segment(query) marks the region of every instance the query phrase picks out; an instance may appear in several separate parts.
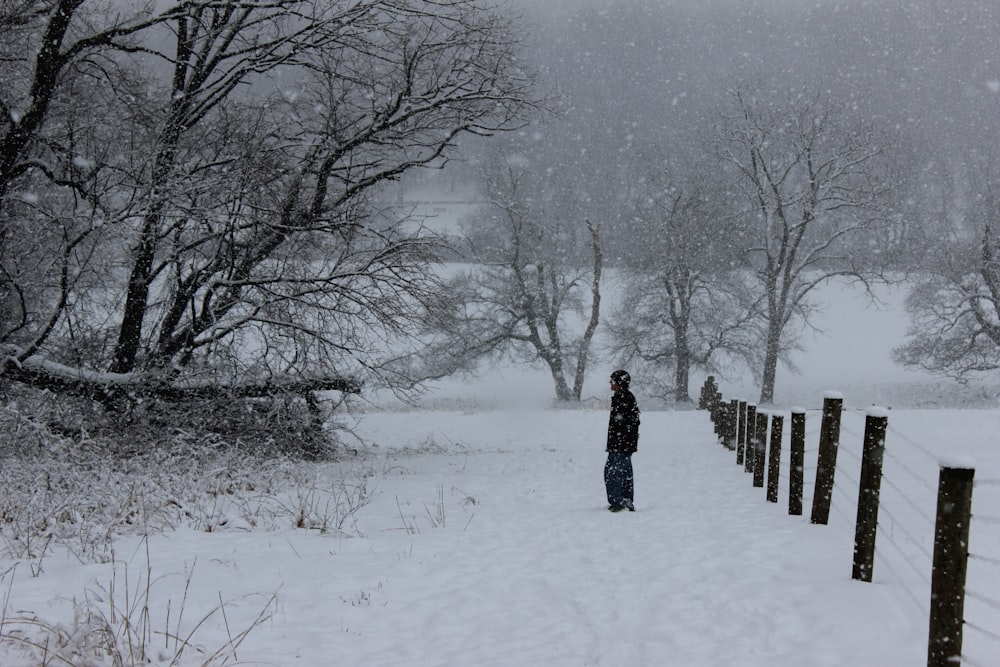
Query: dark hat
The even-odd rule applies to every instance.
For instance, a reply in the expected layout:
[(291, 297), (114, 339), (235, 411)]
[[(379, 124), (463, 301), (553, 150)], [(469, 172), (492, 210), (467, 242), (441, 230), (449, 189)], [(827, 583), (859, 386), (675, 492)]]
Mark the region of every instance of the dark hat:
[(618, 385), (622, 388), (628, 388), (631, 380), (629, 373), (624, 370), (617, 370), (611, 373), (610, 378), (612, 382)]

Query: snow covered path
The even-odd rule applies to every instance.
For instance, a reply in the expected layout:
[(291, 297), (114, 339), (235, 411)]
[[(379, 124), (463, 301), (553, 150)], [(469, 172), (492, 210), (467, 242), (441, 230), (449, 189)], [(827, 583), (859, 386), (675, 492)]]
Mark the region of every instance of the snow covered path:
[[(354, 461), (329, 467), (329, 478), (365, 471), (376, 494), (336, 535), (306, 530), (201, 532), (182, 530), (149, 538), (149, 564), (141, 541), (120, 539), (116, 591), (127, 588), (122, 563), (129, 561), (129, 588), (144, 575), (154, 578), (150, 593), (153, 630), (173, 624), (182, 605), (185, 629), (199, 624), (192, 640), (210, 654), (233, 634), (252, 625), (269, 595), (277, 595), (273, 616), (252, 630), (237, 651), (238, 665), (471, 667), (476, 666), (727, 667), (919, 665), (925, 661), (927, 621), (896, 587), (881, 581), (867, 584), (850, 581), (853, 527), (834, 516), (829, 526), (812, 526), (805, 517), (788, 517), (785, 493), (778, 505), (768, 504), (728, 451), (717, 445), (705, 412), (645, 412), (636, 457), (636, 513), (608, 513), (603, 488), (605, 410), (541, 410), (530, 412), (392, 412), (368, 414), (358, 430), (374, 451)], [(11, 609), (30, 609), (46, 620), (71, 623), (70, 598), (109, 587), (109, 565), (85, 565), (51, 556), (41, 577), (31, 579), (22, 568), (10, 588)], [(180, 664), (202, 664), (204, 657), (189, 651)], [(225, 617), (212, 611), (225, 601)], [(0, 655), (3, 665), (21, 663)]]
[[(362, 528), (371, 544), (364, 558), (371, 596), (363, 607), (343, 605), (330, 621), (344, 633), (325, 645), (347, 665), (713, 665), (726, 666), (920, 664), (925, 654), (925, 622), (880, 586), (850, 581), (853, 534), (839, 526), (811, 526), (805, 518), (788, 517), (784, 506), (768, 505), (726, 450), (716, 445), (705, 413), (673, 412), (644, 414), (640, 451), (635, 457), (638, 513), (610, 514), (603, 497), (603, 436), (607, 417), (604, 411), (550, 412), (446, 417), (440, 414), (371, 415), (368, 427), (375, 442), (409, 434), (395, 446), (445, 440), (469, 447), (464, 453), (402, 459), (411, 503), (423, 484), (423, 507), (416, 507), (413, 520), (436, 515), (436, 489), (445, 493), (445, 527), (424, 528), (401, 542), (399, 533), (384, 533), (401, 526), (400, 510), (385, 500), (405, 497), (386, 480), (381, 506), (385, 526), (377, 527), (375, 507)], [(348, 591), (357, 567), (339, 564), (336, 577)], [(307, 649), (301, 656), (309, 664), (321, 656)]]

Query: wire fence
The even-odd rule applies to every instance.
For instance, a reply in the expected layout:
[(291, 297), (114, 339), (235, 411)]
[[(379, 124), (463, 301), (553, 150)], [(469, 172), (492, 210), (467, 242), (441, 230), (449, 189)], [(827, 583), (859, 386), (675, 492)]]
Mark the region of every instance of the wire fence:
[[(963, 635), (961, 662), (971, 666), (995, 664), (1000, 653), (1000, 630), (996, 612), (1000, 610), (1000, 600), (990, 595), (1000, 577), (1000, 518), (977, 512), (976, 508), (997, 507), (1000, 500), (1000, 483), (990, 478), (980, 478), (974, 482), (972, 511), (969, 529), (968, 561), (964, 594), (965, 602), (962, 619)], [(889, 483), (890, 503), (894, 497), (909, 505), (908, 522), (921, 527), (928, 540), (932, 545), (935, 523), (924, 508), (929, 507), (935, 490), (930, 481), (941, 467), (941, 457), (934, 453), (933, 446), (908, 433), (901, 427), (890, 426), (886, 437), (891, 439), (892, 447), (886, 446), (887, 459), (892, 468), (886, 479)], [(925, 562), (932, 562), (930, 554), (925, 552), (923, 556)], [(903, 480), (913, 480), (909, 486)]]
[[(890, 580), (918, 615), (931, 618), (932, 631), (928, 646), (928, 664), (967, 665), (973, 667), (998, 664), (1000, 653), (1000, 601), (996, 594), (1000, 577), (1000, 515), (991, 510), (1000, 507), (1000, 482), (995, 469), (979, 471), (987, 474), (974, 481), (974, 507), (967, 525), (967, 560), (963, 558), (963, 610), (960, 606), (958, 638), (962, 654), (943, 657), (935, 663), (933, 586), (935, 571), (935, 541), (940, 530), (937, 519), (941, 487), (942, 455), (949, 452), (938, 443), (927, 443), (918, 427), (902, 422), (896, 426), (886, 413), (886, 426), (879, 453), (880, 485), (875, 491), (876, 515), (872, 567), (881, 579)], [(860, 526), (863, 511), (859, 511), (865, 465), (865, 444), (870, 408), (844, 408), (839, 412), (833, 452), (835, 464), (827, 512), (845, 527)], [(745, 432), (739, 433), (739, 413), (747, 404), (741, 401), (722, 402), (719, 394), (717, 400), (700, 406), (710, 410), (721, 442), (750, 456), (756, 451), (767, 455), (766, 449), (749, 445), (756, 432), (748, 423)], [(815, 506), (823, 470), (821, 458), (825, 425), (819, 424), (824, 408), (805, 410), (805, 460), (801, 471), (812, 498), (804, 498)], [(784, 453), (780, 459), (785, 467), (778, 472), (777, 486), (781, 492), (791, 494), (794, 473)], [(788, 428), (783, 430), (781, 449), (794, 446)], [(768, 418), (784, 417), (784, 411), (766, 410)], [(815, 475), (816, 485), (808, 484)]]

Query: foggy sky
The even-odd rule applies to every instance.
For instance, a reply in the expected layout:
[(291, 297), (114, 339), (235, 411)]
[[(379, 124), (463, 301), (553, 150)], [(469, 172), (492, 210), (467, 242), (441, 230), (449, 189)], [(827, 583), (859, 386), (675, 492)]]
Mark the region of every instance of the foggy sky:
[(546, 82), (564, 94), (564, 123), (545, 130), (548, 140), (564, 144), (566, 136), (576, 137), (581, 149), (602, 155), (632, 153), (657, 145), (678, 151), (709, 118), (725, 91), (755, 76), (778, 88), (802, 85), (828, 90), (854, 107), (859, 116), (899, 127), (909, 138), (934, 150), (954, 153), (993, 145), (1000, 127), (1000, 5), (996, 0), (543, 0), (514, 0), (531, 25), (531, 54), (546, 74)]

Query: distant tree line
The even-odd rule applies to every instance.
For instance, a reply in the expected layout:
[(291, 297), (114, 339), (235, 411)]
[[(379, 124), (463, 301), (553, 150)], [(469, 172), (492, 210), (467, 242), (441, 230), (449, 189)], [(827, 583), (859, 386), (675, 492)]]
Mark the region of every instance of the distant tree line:
[[(757, 374), (763, 404), (773, 401), (777, 367), (797, 345), (797, 331), (809, 324), (814, 289), (835, 277), (846, 277), (869, 286), (884, 279), (899, 248), (879, 245), (896, 212), (901, 175), (894, 162), (900, 137), (871, 123), (855, 120), (839, 103), (818, 91), (773, 89), (751, 80), (736, 88), (706, 126), (699, 159), (679, 159), (665, 148), (660, 158), (650, 151), (627, 174), (607, 174), (610, 184), (593, 186), (597, 192), (608, 194), (600, 204), (580, 193), (580, 183), (550, 177), (552, 166), (533, 146), (514, 145), (488, 163), (482, 184), (494, 203), (477, 219), (467, 237), (478, 261), (484, 248), (504, 248), (504, 278), (482, 270), (456, 280), (459, 291), (473, 284), (498, 286), (509, 277), (528, 274), (538, 280), (517, 283), (560, 285), (568, 293), (600, 289), (581, 275), (593, 262), (580, 254), (572, 229), (579, 229), (585, 216), (602, 221), (604, 255), (622, 274), (621, 295), (605, 317), (611, 359), (639, 367), (653, 390), (674, 401), (689, 402), (691, 370), (718, 371), (740, 364)], [(533, 360), (539, 348), (525, 345), (539, 300), (522, 289), (502, 289), (503, 309), (470, 308), (470, 299), (460, 299), (467, 327), (448, 325), (458, 340), (481, 342), (464, 348), (453, 341), (447, 348), (460, 354), (489, 340), (489, 351), (499, 351), (498, 339)], [(580, 305), (589, 306), (592, 319), (600, 300), (576, 301), (549, 293), (549, 341), (579, 328)], [(565, 367), (586, 357), (592, 339), (586, 336), (564, 351)], [(521, 227), (494, 224), (515, 209)], [(529, 224), (538, 229), (530, 238), (518, 231)], [(551, 369), (553, 356), (549, 350), (540, 355)], [(556, 371), (557, 398), (566, 398)], [(578, 220), (565, 219), (566, 211), (580, 211)], [(500, 187), (492, 173), (509, 175)], [(555, 272), (557, 278), (542, 279), (543, 271)]]
[[(1000, 369), (1000, 199), (997, 188), (997, 158), (988, 145), (959, 158), (930, 152), (920, 138), (863, 118), (829, 93), (807, 87), (774, 85), (751, 79), (734, 86), (704, 124), (698, 151), (646, 147), (623, 174), (619, 155), (603, 176), (564, 168), (547, 148), (532, 141), (510, 141), (499, 163), (523, 182), (536, 184), (532, 193), (485, 186), (497, 200), (489, 209), (495, 212), (517, 199), (522, 216), (551, 230), (532, 239), (533, 254), (513, 254), (527, 267), (546, 245), (550, 256), (559, 256), (566, 286), (582, 290), (588, 284), (581, 273), (590, 264), (570, 235), (552, 233), (577, 227), (586, 219), (600, 220), (604, 263), (618, 270), (621, 292), (601, 319), (607, 332), (604, 359), (638, 367), (650, 390), (668, 400), (690, 402), (690, 372), (722, 373), (749, 368), (758, 380), (761, 404), (773, 402), (777, 368), (783, 363), (794, 369), (792, 355), (820, 304), (814, 300), (816, 288), (835, 278), (861, 283), (873, 298), (875, 285), (906, 281), (912, 288), (905, 305), (912, 318), (907, 341), (893, 352), (898, 363), (964, 381)], [(528, 316), (522, 296), (508, 291), (505, 326), (488, 329), (532, 360), (535, 351), (522, 345), (510, 318)], [(471, 221), (470, 244), (481, 249), (483, 229), (494, 235), (489, 247), (529, 247), (517, 234), (497, 239), (499, 228), (486, 213)], [(565, 330), (579, 330), (580, 301), (562, 300), (567, 309), (558, 321)], [(570, 348), (565, 367), (586, 355), (589, 337)], [(474, 338), (474, 331), (452, 325), (450, 329)], [(484, 310), (473, 314), (482, 332)], [(493, 280), (483, 273), (475, 281)], [(508, 271), (524, 271), (510, 263)]]

